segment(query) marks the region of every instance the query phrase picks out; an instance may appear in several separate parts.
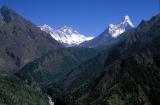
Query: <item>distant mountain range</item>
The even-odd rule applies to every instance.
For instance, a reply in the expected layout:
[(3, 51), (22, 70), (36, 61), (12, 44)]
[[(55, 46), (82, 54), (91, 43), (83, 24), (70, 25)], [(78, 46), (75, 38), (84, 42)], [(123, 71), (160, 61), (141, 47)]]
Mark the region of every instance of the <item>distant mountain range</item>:
[(123, 33), (132, 29), (135, 27), (131, 21), (129, 17), (130, 16), (124, 16), (123, 20), (121, 21), (123, 22), (119, 22), (121, 23), (116, 25), (112, 24), (108, 25), (107, 29), (102, 33), (98, 36), (94, 38), (94, 39), (80, 44), (80, 46), (87, 47), (92, 47), (105, 46), (109, 46), (116, 42), (118, 38), (118, 37), (123, 34)]
[(105, 44), (112, 42), (109, 40), (114, 40), (120, 35), (126, 31), (135, 27), (131, 21), (128, 15), (126, 15), (121, 23), (116, 25), (112, 24), (108, 25), (108, 28), (100, 35), (94, 38), (95, 37), (86, 37), (86, 36), (81, 34), (75, 30), (71, 27), (69, 27), (65, 26), (59, 29), (56, 29), (52, 28), (46, 24), (40, 27), (41, 30), (47, 32), (49, 34), (56, 40), (62, 44), (66, 47), (78, 46), (89, 47), (93, 47), (107, 45)]
[(65, 26), (59, 29), (56, 29), (52, 28), (49, 26), (45, 24), (46, 25), (40, 26), (40, 28), (41, 30), (47, 32), (49, 34), (56, 40), (62, 44), (67, 47), (76, 46), (83, 42), (93, 39), (95, 37), (86, 37), (86, 36), (81, 34), (75, 30), (71, 27), (69, 27)]

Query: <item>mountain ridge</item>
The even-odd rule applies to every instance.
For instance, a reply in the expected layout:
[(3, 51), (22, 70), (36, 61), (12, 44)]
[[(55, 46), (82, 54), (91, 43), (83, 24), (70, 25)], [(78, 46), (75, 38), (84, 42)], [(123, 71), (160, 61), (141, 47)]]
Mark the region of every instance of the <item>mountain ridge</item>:
[(123, 35), (123, 33), (128, 31), (134, 29), (135, 26), (133, 24), (130, 19), (128, 15), (125, 15), (121, 23), (120, 21), (120, 24), (115, 24), (117, 25), (111, 24), (108, 25), (106, 30), (99, 35), (93, 39), (89, 41), (85, 42), (81, 44), (80, 45), (80, 46), (87, 47), (94, 47), (105, 46), (109, 46), (113, 44), (119, 37), (119, 36)]
[(86, 37), (86, 36), (81, 34), (75, 30), (71, 27), (65, 26), (59, 29), (54, 29), (49, 26), (46, 24), (42, 26), (39, 26), (41, 30), (46, 32), (51, 35), (54, 39), (63, 44), (63, 45), (67, 47), (71, 47), (76, 46), (83, 42), (93, 39), (95, 37)]
[(27, 63), (41, 56), (51, 50), (54, 49), (61, 47), (63, 46), (47, 34), (39, 29), (38, 27), (31, 22), (27, 20), (21, 16), (15, 13), (14, 10), (11, 9), (5, 6), (3, 6), (0, 10), (0, 69), (2, 70), (6, 70), (10, 72), (16, 71), (19, 68), (23, 66)]

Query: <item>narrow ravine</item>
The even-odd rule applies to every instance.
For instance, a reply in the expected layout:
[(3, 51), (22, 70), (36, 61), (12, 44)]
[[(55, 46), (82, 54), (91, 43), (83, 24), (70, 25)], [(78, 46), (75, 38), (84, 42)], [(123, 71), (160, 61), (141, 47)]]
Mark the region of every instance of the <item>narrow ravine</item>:
[(48, 97), (49, 101), (49, 105), (54, 105), (54, 102), (53, 102), (51, 97), (49, 95)]

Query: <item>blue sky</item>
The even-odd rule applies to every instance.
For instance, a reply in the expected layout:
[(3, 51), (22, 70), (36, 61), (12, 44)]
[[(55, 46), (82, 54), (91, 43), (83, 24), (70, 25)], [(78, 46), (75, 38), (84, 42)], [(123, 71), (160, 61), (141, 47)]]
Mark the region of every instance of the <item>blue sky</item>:
[(129, 15), (131, 19), (135, 25), (138, 25), (142, 19), (148, 20), (149, 19), (153, 16), (157, 14), (158, 14), (158, 0), (0, 0), (0, 6), (4, 5), (8, 6), (13, 9), (21, 15), (34, 23), (38, 25), (48, 24), (52, 27), (57, 28), (63, 27), (65, 25), (73, 27), (75, 29), (81, 33), (87, 35), (97, 36), (98, 35), (106, 29), (107, 25), (111, 23), (115, 24), (120, 22), (123, 19), (124, 15)]

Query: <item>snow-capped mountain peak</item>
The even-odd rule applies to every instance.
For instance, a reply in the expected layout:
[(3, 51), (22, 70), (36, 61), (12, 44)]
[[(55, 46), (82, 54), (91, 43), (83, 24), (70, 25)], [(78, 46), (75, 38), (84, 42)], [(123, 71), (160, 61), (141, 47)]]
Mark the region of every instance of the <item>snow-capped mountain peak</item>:
[(73, 29), (72, 27), (65, 26), (57, 30), (60, 32), (62, 32), (69, 35), (75, 34), (79, 35), (80, 33)]
[(114, 38), (116, 38), (121, 34), (125, 32), (127, 30), (131, 28), (135, 27), (131, 21), (129, 16), (127, 15), (125, 16), (124, 17), (123, 21), (119, 24), (113, 25), (115, 24), (110, 24), (108, 27), (108, 31), (110, 35)]
[(123, 24), (127, 24), (131, 26), (131, 27), (135, 27), (131, 21), (129, 16), (127, 15), (123, 17), (125, 18), (124, 19)]
[(41, 30), (46, 32), (50, 34), (54, 39), (68, 47), (69, 46), (79, 45), (81, 43), (85, 41), (87, 41), (92, 39), (95, 37), (86, 37), (86, 36), (81, 34), (75, 30), (71, 27), (65, 26), (59, 29), (54, 29), (49, 26), (45, 24), (46, 25), (40, 26), (40, 28)]
[(48, 32), (51, 31), (53, 31), (53, 27), (52, 29), (49, 25), (45, 24), (41, 27), (40, 26), (41, 30), (44, 30)]

